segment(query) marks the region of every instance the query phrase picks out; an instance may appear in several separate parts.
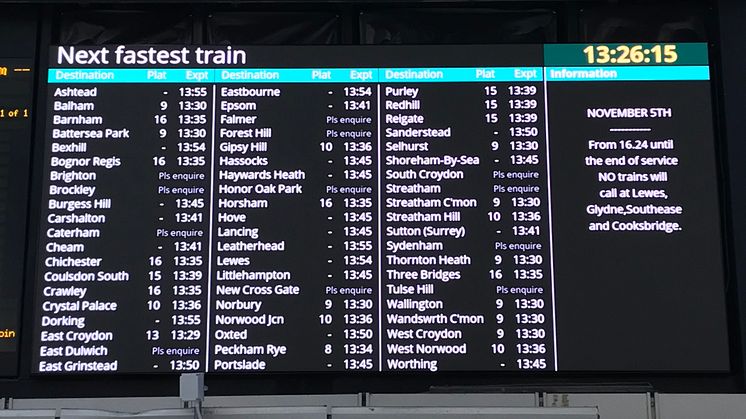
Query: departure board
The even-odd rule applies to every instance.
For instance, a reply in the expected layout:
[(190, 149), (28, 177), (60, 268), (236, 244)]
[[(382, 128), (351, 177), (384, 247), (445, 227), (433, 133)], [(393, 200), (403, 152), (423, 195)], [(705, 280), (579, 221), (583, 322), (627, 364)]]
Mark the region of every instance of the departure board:
[(119, 45), (94, 47), (54, 46), (50, 52), (46, 96), (46, 120), (35, 294), (34, 373), (314, 372), (563, 371), (723, 371), (729, 369), (723, 283), (723, 258), (708, 54), (706, 44), (572, 45), (365, 47), (174, 47)]

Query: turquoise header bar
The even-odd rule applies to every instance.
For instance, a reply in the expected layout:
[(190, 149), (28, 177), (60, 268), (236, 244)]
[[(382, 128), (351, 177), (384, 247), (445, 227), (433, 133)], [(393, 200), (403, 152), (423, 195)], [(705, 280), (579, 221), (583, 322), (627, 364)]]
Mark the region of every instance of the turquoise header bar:
[(377, 81), (378, 69), (50, 69), (48, 73), (48, 83), (55, 83), (312, 83), (317, 82), (340, 83), (368, 83)]
[[(146, 69), (49, 69), (48, 83), (276, 83), (410, 83), (433, 82), (541, 82), (544, 76), (541, 67), (474, 67), (470, 68), (390, 68), (378, 69), (370, 68), (348, 69)], [(648, 81), (710, 80), (710, 72), (708, 66), (625, 66), (621, 67), (546, 67), (547, 81)]]
[(48, 69), (48, 83), (197, 83), (214, 82), (213, 70), (195, 69)]
[(309, 68), (307, 69), (222, 69), (210, 70), (215, 72), (215, 82), (222, 83), (230, 83), (234, 82), (243, 83), (337, 83), (365, 83), (376, 82), (378, 78), (377, 69), (364, 68), (356, 69), (317, 69)]
[(386, 68), (382, 69), (368, 68), (344, 69), (335, 68), (272, 69), (49, 69), (48, 74), (48, 83), (348, 83), (382, 83), (448, 82), (535, 82), (543, 80), (542, 67), (475, 67), (473, 68)]
[(705, 66), (624, 66), (620, 67), (546, 67), (546, 77), (548, 82), (559, 81), (675, 81), (706, 80), (710, 79), (709, 67)]
[(532, 82), (543, 81), (542, 67), (523, 67), (519, 68), (509, 67), (474, 67), (472, 68), (391, 68), (379, 69), (379, 82), (393, 83), (400, 82), (510, 82)]

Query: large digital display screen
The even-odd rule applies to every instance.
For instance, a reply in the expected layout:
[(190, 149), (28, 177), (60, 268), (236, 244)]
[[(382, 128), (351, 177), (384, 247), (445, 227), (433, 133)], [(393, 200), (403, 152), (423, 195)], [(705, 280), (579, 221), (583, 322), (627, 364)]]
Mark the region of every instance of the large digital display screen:
[(301, 372), (576, 371), (727, 371), (729, 367), (724, 298), (723, 257), (708, 54), (706, 44), (542, 45), (375, 47), (174, 47), (119, 45), (93, 47), (55, 46), (50, 51), (46, 96), (42, 199), (34, 290), (33, 372), (46, 374), (206, 372), (213, 373)]

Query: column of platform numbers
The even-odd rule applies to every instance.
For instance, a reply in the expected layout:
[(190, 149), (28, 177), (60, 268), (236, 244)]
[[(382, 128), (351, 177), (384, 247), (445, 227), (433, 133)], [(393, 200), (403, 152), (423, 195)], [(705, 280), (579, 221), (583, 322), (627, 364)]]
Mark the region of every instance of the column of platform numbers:
[(155, 141), (159, 142), (158, 153), (152, 157), (152, 164), (158, 168), (158, 207), (154, 214), (157, 219), (156, 242), (147, 262), (150, 268), (149, 275), (147, 310), (154, 314), (152, 328), (147, 331), (147, 338), (153, 345), (151, 352), (155, 357), (154, 368), (176, 371), (197, 371), (203, 369), (207, 297), (209, 234), (209, 192), (211, 136), (212, 87), (188, 86), (163, 88), (156, 111), (151, 115)]
[(320, 204), (327, 228), (327, 239), (323, 241), (329, 255), (323, 304), (320, 308), (319, 320), (326, 332), (322, 349), (327, 360), (326, 368), (338, 370), (373, 370), (377, 365), (377, 341), (376, 318), (378, 310), (377, 293), (376, 181), (377, 147), (376, 112), (377, 102), (375, 86), (369, 85), (340, 85), (329, 87), (325, 137), (319, 145), (321, 153), (327, 158), (327, 184)]

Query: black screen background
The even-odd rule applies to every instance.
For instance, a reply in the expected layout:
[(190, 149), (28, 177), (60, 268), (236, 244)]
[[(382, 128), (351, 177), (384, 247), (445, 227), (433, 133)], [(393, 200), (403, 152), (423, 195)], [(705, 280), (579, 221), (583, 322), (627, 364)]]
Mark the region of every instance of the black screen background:
[[(722, 288), (723, 284), (720, 226), (708, 83), (701, 82), (548, 82), (547, 102), (548, 106), (555, 278), (559, 371), (728, 371), (728, 356)], [(644, 172), (669, 171), (670, 181), (661, 186), (671, 196), (668, 201), (636, 200), (635, 204), (683, 205), (684, 213), (678, 219), (685, 230), (670, 235), (659, 232), (620, 232), (588, 233), (587, 222), (606, 220), (584, 214), (586, 204), (631, 203), (627, 200), (609, 200), (593, 198), (604, 185), (595, 180), (598, 171), (636, 171)], [(256, 49), (250, 54), (252, 65), (285, 66), (307, 65), (348, 66), (355, 64), (377, 66), (418, 65), (414, 47), (390, 47), (380, 53), (388, 58), (380, 62), (363, 49), (346, 48), (337, 56), (312, 49)], [(674, 138), (675, 148), (667, 153), (662, 150), (627, 151), (625, 155), (659, 156), (667, 154), (680, 158), (678, 167), (584, 167), (583, 156), (617, 156), (622, 152), (587, 151), (587, 139), (612, 140)], [(672, 107), (675, 117), (662, 119), (587, 119), (585, 109), (596, 108)], [(469, 65), (480, 53), (480, 49), (428, 47), (423, 47), (432, 54), (421, 65)], [(146, 177), (139, 179), (108, 178), (133, 192), (136, 211), (144, 211), (153, 204), (136, 199), (137, 189), (152, 182)], [(528, 46), (501, 50), (500, 64), (515, 65), (523, 54), (527, 60), (540, 49)], [(268, 217), (283, 217), (292, 221), (282, 228), (288, 234), (301, 234), (312, 225), (293, 225), (295, 208), (282, 207)], [(310, 313), (317, 295), (305, 292), (288, 316)], [(608, 127), (635, 127), (652, 126), (651, 134), (608, 133)], [(276, 156), (279, 167), (289, 167), (300, 149), (289, 148)], [(287, 266), (302, 266), (304, 258), (324, 258), (319, 254), (287, 254)], [(470, 351), (472, 359), (454, 369), (478, 370), (477, 352)], [(670, 220), (665, 216), (632, 216), (623, 220)], [(113, 246), (137, 249), (142, 245), (134, 239)], [(481, 252), (475, 240), (466, 252), (474, 256)], [(142, 103), (150, 103), (144, 94), (154, 89), (143, 84)], [(313, 165), (301, 164), (308, 173), (319, 172)], [(133, 225), (142, 232), (151, 231), (153, 226)], [(427, 113), (427, 120), (438, 121), (436, 113)], [(122, 95), (125, 105), (137, 99)], [(300, 124), (311, 116), (304, 115), (295, 121)], [(658, 187), (643, 183), (627, 187)], [(320, 333), (306, 330), (312, 340)], [(466, 336), (470, 344), (483, 341)], [(450, 98), (457, 103), (461, 95), (453, 94)], [(304, 102), (313, 103), (314, 97), (308, 95)], [(100, 107), (103, 115), (112, 104)], [(489, 183), (489, 177), (480, 177), (480, 182)], [(302, 139), (303, 130), (294, 135)], [(138, 124), (135, 117), (128, 124)], [(300, 370), (311, 369), (297, 364)], [(306, 216), (318, 213), (312, 209)], [(305, 114), (300, 107), (295, 113)]]
[[(710, 113), (708, 85), (694, 82), (637, 82), (595, 83), (568, 82), (549, 84), (549, 114), (561, 112), (564, 118), (550, 119), (550, 147), (552, 179), (552, 201), (557, 307), (559, 367), (585, 370), (599, 367), (612, 370), (727, 369), (726, 322), (722, 299), (723, 274), (720, 242), (715, 161), (713, 155), (712, 126), (707, 120)], [(615, 218), (586, 215), (585, 206), (593, 203), (626, 205), (629, 199), (602, 199), (597, 197), (597, 191), (621, 184), (627, 187), (667, 189), (669, 200), (639, 200), (634, 204), (683, 205), (683, 214), (678, 218), (684, 231), (669, 234), (658, 232), (588, 232), (585, 224)], [(679, 166), (647, 168), (641, 167), (585, 167), (582, 157), (588, 155), (603, 157), (623, 155), (679, 156)], [(615, 120), (586, 118), (585, 108), (671, 106), (675, 115), (671, 119)], [(606, 140), (674, 138), (674, 150), (607, 151), (588, 151), (587, 139)], [(670, 181), (665, 186), (648, 183), (597, 182), (596, 173), (603, 171), (652, 173), (667, 169)], [(607, 132), (609, 127), (652, 127), (651, 133)], [(659, 220), (666, 216), (632, 216), (624, 220)]]

